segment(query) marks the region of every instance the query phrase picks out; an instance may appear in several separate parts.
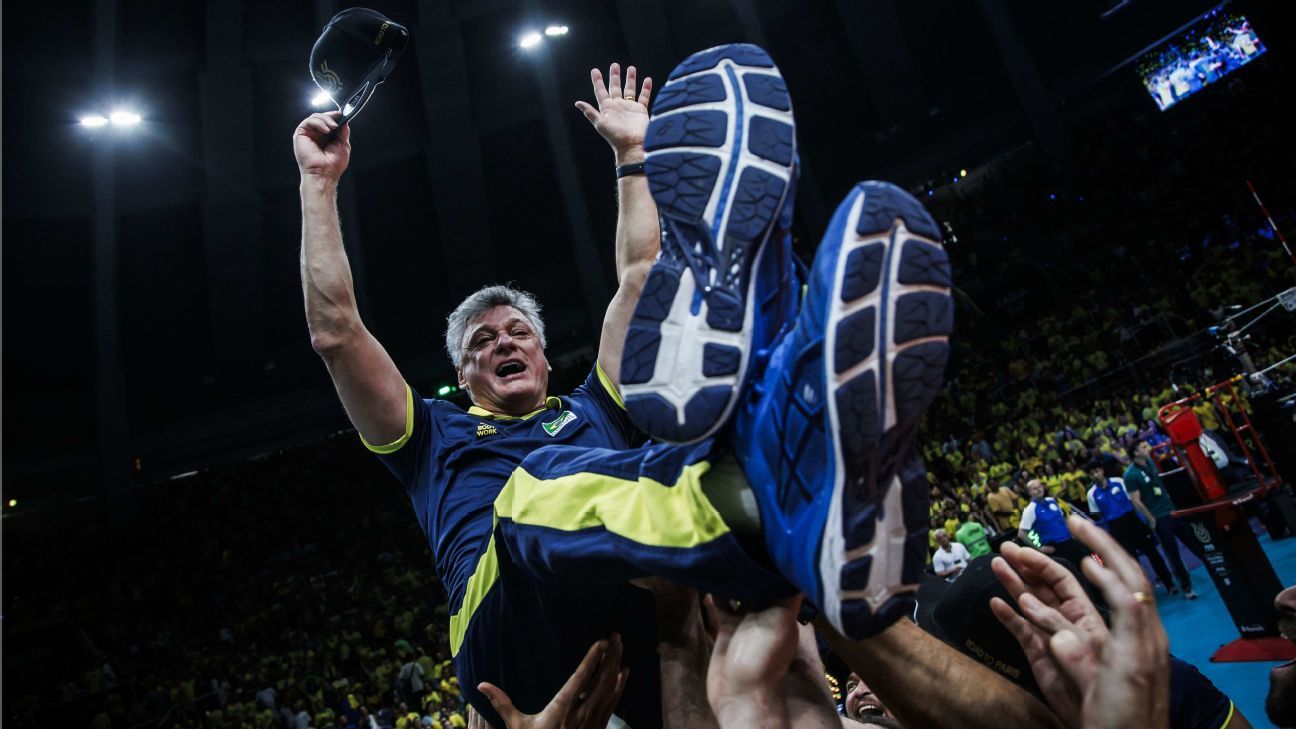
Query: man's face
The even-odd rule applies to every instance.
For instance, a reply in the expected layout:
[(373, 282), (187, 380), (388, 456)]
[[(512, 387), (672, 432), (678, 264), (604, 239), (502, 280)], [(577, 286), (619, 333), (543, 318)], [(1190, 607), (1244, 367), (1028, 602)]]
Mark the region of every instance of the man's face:
[(942, 548), (947, 546), (950, 540), (947, 533), (943, 532), (939, 532), (935, 534), (935, 540)]
[(501, 305), (493, 308), (469, 322), (465, 353), (459, 371), (459, 386), (468, 390), (474, 404), (492, 412), (511, 415), (522, 415), (544, 406), (547, 390), (549, 366), (535, 330), (525, 317), (513, 307)]
[(1135, 453), (1135, 458), (1141, 461), (1148, 458), (1151, 452), (1151, 448), (1147, 442), (1141, 442), (1136, 446)]
[(1101, 483), (1105, 482), (1105, 471), (1101, 468), (1095, 468), (1088, 471), (1089, 476), (1092, 482), (1097, 483)]
[(881, 716), (895, 718), (878, 698), (860, 678), (857, 674), (852, 672), (848, 677), (845, 701), (846, 715), (850, 718), (866, 722), (869, 718)]
[(1028, 481), (1026, 488), (1030, 498), (1035, 499), (1042, 498), (1045, 494), (1045, 489), (1043, 483), (1037, 480)]
[[(1291, 661), (1273, 668), (1270, 675), (1270, 686), (1266, 701), (1265, 710), (1270, 721), (1279, 727), (1296, 727), (1296, 661)], [(1275, 599), (1275, 605), (1279, 614), (1279, 626), (1281, 634), (1288, 640), (1296, 644), (1296, 586), (1285, 588)]]

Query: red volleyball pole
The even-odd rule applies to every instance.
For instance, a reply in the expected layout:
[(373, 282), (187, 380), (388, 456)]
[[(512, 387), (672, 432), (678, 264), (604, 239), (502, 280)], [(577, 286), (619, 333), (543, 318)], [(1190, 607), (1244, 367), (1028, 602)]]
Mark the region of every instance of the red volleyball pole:
[(1294, 255), (1282, 232), (1276, 224), (1272, 217), (1259, 196), (1251, 181), (1247, 179), (1246, 184), (1256, 202), (1260, 208), (1272, 230), (1274, 231), (1294, 265), (1296, 265), (1296, 255)]

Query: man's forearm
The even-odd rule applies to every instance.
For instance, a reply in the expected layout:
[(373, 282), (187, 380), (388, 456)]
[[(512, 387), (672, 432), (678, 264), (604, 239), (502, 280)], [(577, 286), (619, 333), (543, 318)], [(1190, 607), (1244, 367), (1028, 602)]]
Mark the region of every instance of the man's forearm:
[[(656, 258), (660, 245), (660, 237), (656, 205), (651, 196), (646, 176), (642, 174), (632, 174), (618, 179), (618, 214), (616, 238), (616, 262), (618, 282), (624, 285), (626, 275), (646, 275), (646, 269)], [(641, 146), (615, 152), (615, 162), (617, 166), (644, 161), (644, 153)]]
[(833, 649), (869, 686), (908, 729), (935, 727), (961, 729), (1002, 729), (1006, 727), (1063, 727), (1057, 717), (1029, 693), (904, 619), (870, 640), (850, 641), (839, 634), (820, 618), (815, 625), (829, 641)]
[[(643, 174), (631, 174), (618, 179), (618, 218), (615, 242), (615, 256), (618, 287), (606, 314), (599, 344), (598, 364), (612, 380), (614, 386), (619, 389), (620, 358), (627, 330), (644, 284), (659, 251), (660, 241), (656, 207), (650, 194), (647, 179)], [(644, 158), (642, 146), (636, 146), (616, 150), (615, 159), (617, 165), (642, 162)]]
[(798, 652), (790, 667), (785, 684), (785, 701), (790, 729), (840, 729), (843, 724), (837, 712), (826, 678), (826, 671), (819, 654), (818, 646), (813, 628), (807, 625), (798, 627)]
[(706, 681), (706, 669), (709, 653), (704, 643), (705, 637), (703, 633), (700, 641), (692, 644), (662, 643), (659, 648), (662, 694), (662, 716), (664, 729), (716, 729), (718, 725), (709, 705), (705, 691)]
[(344, 336), (359, 323), (350, 266), (342, 241), (336, 205), (337, 181), (315, 176), (303, 176), (300, 187), (302, 210), (302, 238), (300, 266), (307, 321), (313, 344), (319, 349)]
[(721, 729), (788, 729), (787, 707), (780, 690), (753, 692), (739, 699), (713, 707), (718, 724)]

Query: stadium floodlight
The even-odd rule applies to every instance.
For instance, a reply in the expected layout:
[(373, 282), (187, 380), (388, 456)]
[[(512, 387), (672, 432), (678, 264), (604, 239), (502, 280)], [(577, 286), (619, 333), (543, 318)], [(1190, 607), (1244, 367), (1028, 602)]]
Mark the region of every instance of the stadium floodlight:
[(79, 121), (80, 124), (84, 126), (93, 128), (103, 126), (109, 123), (109, 118), (99, 115), (89, 115), (91, 116), (82, 117)]
[(332, 97), (327, 92), (321, 91), (310, 99), (310, 105), (314, 108), (322, 108), (333, 102), (332, 101)]
[(16, 507), (18, 503), (16, 499), (10, 499), (8, 502), (8, 506), (11, 508), (15, 508)]
[(968, 173), (966, 169), (960, 169), (959, 174), (960, 177), (967, 177)]
[(119, 110), (113, 112), (109, 118), (112, 124), (116, 126), (132, 126), (141, 122), (141, 115), (129, 111)]
[(545, 35), (552, 37), (566, 35), (568, 32), (568, 27), (564, 25), (550, 25), (544, 31)]
[(540, 44), (543, 40), (543, 36), (538, 32), (532, 31), (523, 35), (519, 41), (519, 47), (523, 49), (530, 49)]

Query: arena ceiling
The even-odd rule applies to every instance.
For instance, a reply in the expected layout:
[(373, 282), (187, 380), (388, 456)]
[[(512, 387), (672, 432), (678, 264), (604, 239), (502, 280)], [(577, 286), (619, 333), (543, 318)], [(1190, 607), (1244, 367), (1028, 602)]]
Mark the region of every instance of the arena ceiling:
[[(94, 491), (107, 431), (138, 467), (135, 478), (146, 480), (346, 427), (325, 371), (308, 344), (298, 280), (297, 174), (288, 137), (310, 109), (306, 57), (319, 28), (341, 5), (330, 0), (172, 2), (159, 0), (61, 2), (56, 24), (43, 3), (6, 3), (3, 36), (4, 450), (6, 491), (49, 501)], [(365, 319), (411, 380), (426, 392), (453, 379), (440, 347), (444, 315), (464, 293), (486, 282), (511, 281), (540, 295), (550, 321), (552, 354), (576, 363), (592, 351), (597, 315), (588, 304), (613, 288), (611, 244), (616, 211), (610, 153), (570, 103), (589, 96), (588, 68), (618, 60), (662, 80), (677, 59), (703, 47), (743, 40), (764, 44), (779, 63), (795, 97), (805, 171), (797, 229), (811, 240), (837, 199), (855, 180), (881, 177), (912, 185), (950, 168), (969, 167), (1034, 137), (1023, 82), (1056, 113), (1100, 83), (1135, 87), (1133, 72), (1109, 71), (1213, 5), (1199, 0), (1132, 0), (1103, 20), (1114, 1), (901, 0), (369, 0), (368, 5), (411, 27), (413, 38), (395, 73), (353, 125), (353, 159), (340, 202)], [(135, 104), (145, 121), (128, 134), (77, 125), (80, 115), (121, 103)], [(515, 44), (521, 31), (550, 22), (568, 24), (570, 33), (528, 53)], [(116, 336), (104, 333), (105, 286), (114, 291)], [(101, 351), (115, 340), (120, 367), (104, 371)], [(123, 398), (100, 400), (115, 377)]]

